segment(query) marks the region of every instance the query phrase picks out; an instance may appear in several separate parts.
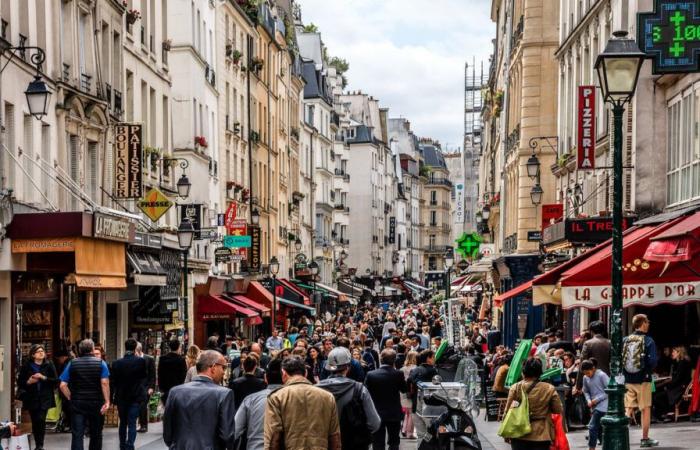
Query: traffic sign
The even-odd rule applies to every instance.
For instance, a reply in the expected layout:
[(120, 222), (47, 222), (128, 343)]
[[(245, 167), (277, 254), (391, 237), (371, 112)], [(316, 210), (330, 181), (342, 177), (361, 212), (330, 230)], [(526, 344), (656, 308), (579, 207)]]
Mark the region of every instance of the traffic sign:
[(232, 248), (244, 248), (251, 247), (251, 236), (226, 235), (223, 241), (225, 247)]
[(152, 221), (155, 222), (161, 217), (173, 206), (173, 202), (166, 197), (162, 192), (155, 188), (151, 188), (137, 203), (138, 208)]

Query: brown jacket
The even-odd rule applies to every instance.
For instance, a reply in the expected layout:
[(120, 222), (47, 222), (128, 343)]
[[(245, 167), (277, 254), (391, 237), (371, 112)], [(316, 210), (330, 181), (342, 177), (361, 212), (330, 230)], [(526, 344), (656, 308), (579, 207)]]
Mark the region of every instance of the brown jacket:
[(283, 387), (270, 394), (267, 401), (264, 422), (264, 443), (266, 450), (313, 450), (340, 449), (340, 430), (335, 398), (331, 393), (314, 386), (304, 376), (294, 376), (289, 379)]
[[(544, 382), (538, 382), (536, 386), (530, 391), (528, 395), (531, 429), (531, 433), (517, 439), (532, 441), (552, 441), (555, 437), (555, 431), (551, 418), (551, 414), (562, 414), (562, 405), (558, 394), (552, 385)], [(531, 382), (521, 381), (512, 386), (509, 393), (506, 405), (506, 410), (508, 410), (513, 400), (521, 401), (521, 386), (527, 392), (532, 383)]]
[(499, 366), (494, 377), (494, 380), (492, 390), (495, 392), (506, 393), (509, 391), (505, 387), (505, 383), (508, 371), (509, 371), (509, 364), (503, 364)]
[[(597, 368), (610, 375), (610, 367), (611, 341), (601, 335), (595, 335), (594, 337), (586, 341), (583, 345), (581, 355), (581, 361), (586, 359), (595, 358), (597, 363)], [(575, 386), (581, 390), (583, 377), (582, 371), (579, 370)]]

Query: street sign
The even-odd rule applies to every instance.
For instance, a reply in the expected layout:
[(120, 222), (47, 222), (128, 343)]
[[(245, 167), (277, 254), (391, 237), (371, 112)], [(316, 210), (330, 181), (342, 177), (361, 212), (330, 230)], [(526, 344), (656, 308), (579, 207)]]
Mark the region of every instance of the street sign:
[(538, 230), (536, 231), (528, 231), (527, 234), (527, 240), (530, 242), (538, 242), (542, 240), (542, 232)]
[(637, 41), (642, 52), (647, 54), (653, 60), (653, 74), (680, 73), (698, 72), (700, 59), (700, 13), (698, 1), (694, 0), (681, 1), (677, 0), (654, 0), (654, 12), (637, 14), (637, 28), (638, 32)]
[(250, 236), (228, 235), (224, 237), (223, 243), (225, 247), (230, 248), (247, 248), (251, 247), (252, 240)]
[(218, 263), (223, 263), (230, 262), (231, 260), (232, 253), (230, 248), (224, 247), (217, 247), (214, 252), (215, 258), (215, 262)]
[(151, 188), (146, 194), (146, 195), (137, 202), (137, 206), (151, 221), (156, 222), (161, 217), (173, 206), (173, 202), (166, 197), (162, 192), (155, 188)]

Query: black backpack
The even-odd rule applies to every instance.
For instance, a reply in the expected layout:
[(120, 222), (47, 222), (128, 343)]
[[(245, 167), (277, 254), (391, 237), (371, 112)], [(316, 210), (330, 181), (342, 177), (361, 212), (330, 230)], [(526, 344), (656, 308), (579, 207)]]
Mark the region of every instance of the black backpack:
[(339, 417), (341, 436), (341, 444), (343, 450), (350, 450), (367, 449), (372, 442), (372, 433), (368, 430), (367, 419), (361, 397), (363, 385), (359, 383), (355, 382), (352, 391), (352, 397), (348, 403), (344, 405)]

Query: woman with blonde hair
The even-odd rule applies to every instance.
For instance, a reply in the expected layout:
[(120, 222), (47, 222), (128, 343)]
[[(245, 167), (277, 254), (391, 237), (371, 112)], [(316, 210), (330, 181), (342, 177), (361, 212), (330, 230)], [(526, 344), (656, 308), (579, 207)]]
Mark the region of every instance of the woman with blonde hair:
[(669, 379), (656, 384), (656, 391), (653, 397), (653, 411), (657, 420), (666, 422), (670, 422), (673, 419), (667, 415), (672, 413), (673, 408), (681, 398), (687, 386), (691, 381), (692, 367), (685, 346), (677, 346), (672, 348), (671, 355), (672, 360)]
[(197, 376), (196, 363), (201, 351), (198, 346), (193, 344), (189, 348), (185, 357), (186, 363), (188, 370), (185, 379), (185, 383), (189, 383), (193, 377)]
[[(415, 438), (413, 421), (411, 413), (412, 411), (412, 403), (410, 395), (407, 393), (401, 393), (401, 404), (404, 414), (403, 426), (401, 431), (403, 436), (411, 439)], [(404, 364), (400, 370), (403, 374), (407, 382), (409, 378), (410, 372), (417, 367), (417, 359), (418, 353), (414, 351), (408, 351)]]

